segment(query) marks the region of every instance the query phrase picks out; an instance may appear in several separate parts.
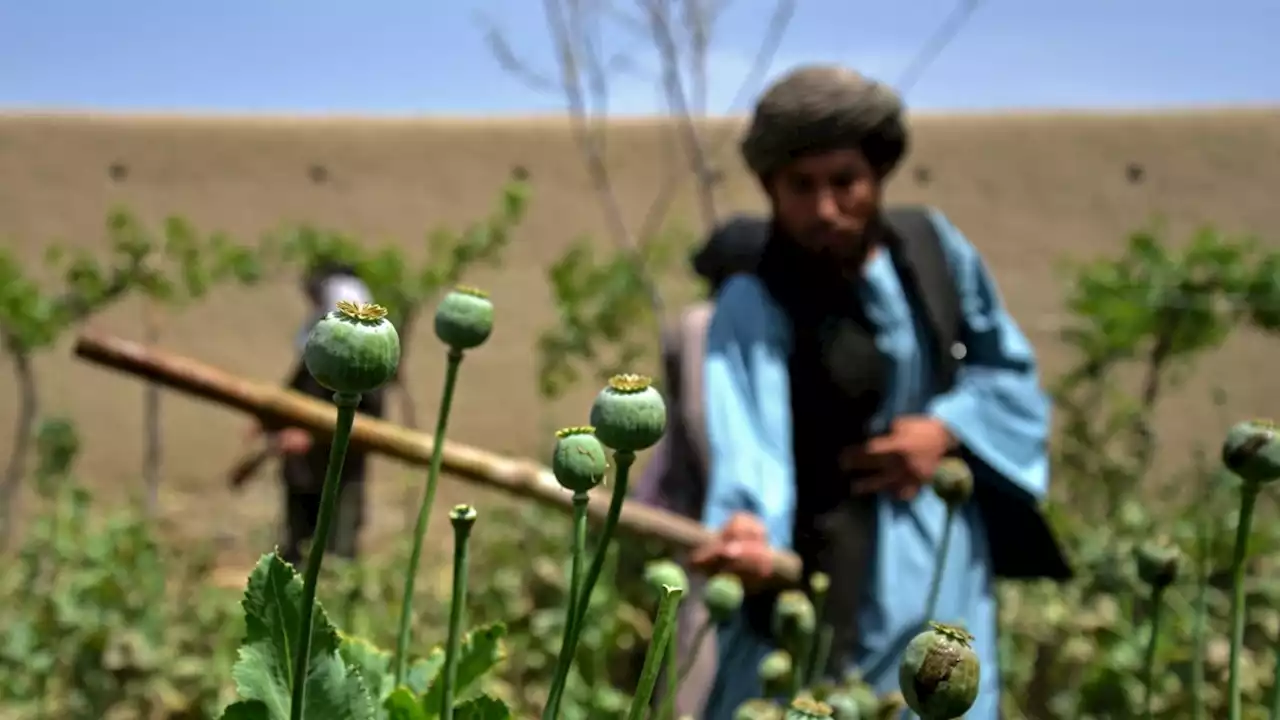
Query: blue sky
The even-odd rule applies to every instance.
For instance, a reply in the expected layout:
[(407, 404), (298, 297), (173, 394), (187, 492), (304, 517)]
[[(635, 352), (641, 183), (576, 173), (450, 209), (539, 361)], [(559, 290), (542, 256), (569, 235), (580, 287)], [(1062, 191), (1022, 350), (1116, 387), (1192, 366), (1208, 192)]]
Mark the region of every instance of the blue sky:
[[(530, 89), (498, 66), (485, 43), (482, 15), (496, 20), (517, 52), (543, 71), (555, 68), (539, 0), (221, 0), (199, 3), (180, 0), (7, 0), (0, 3), (0, 108), (179, 112), (481, 115), (558, 112), (564, 105), (560, 95)], [(1280, 103), (1280, 46), (1273, 31), (1280, 26), (1280, 4), (1260, 0), (984, 0), (956, 38), (906, 94), (910, 106), (926, 110), (995, 110), (1015, 108), (1101, 108)], [(913, 57), (955, 5), (955, 0), (801, 0), (770, 74), (805, 61), (839, 61), (895, 84)], [(717, 28), (710, 64), (710, 112), (742, 112), (745, 103), (730, 107), (762, 35), (771, 4), (766, 0), (734, 0)], [(630, 55), (635, 71), (612, 78), (610, 107), (620, 115), (661, 112), (645, 41), (619, 31), (610, 38), (611, 51)]]

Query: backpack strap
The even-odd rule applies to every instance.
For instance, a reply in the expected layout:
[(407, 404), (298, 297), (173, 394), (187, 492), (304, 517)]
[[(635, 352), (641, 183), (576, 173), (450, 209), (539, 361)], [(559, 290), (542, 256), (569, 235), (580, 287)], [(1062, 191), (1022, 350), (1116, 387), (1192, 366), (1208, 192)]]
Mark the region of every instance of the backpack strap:
[[(964, 320), (958, 289), (930, 209), (921, 207), (900, 207), (886, 210), (885, 219), (892, 232), (892, 252), (896, 269), (916, 310), (927, 318), (934, 338), (936, 392), (945, 392), (951, 388), (965, 355), (968, 329)], [(977, 483), (973, 497), (987, 529), (993, 573), (1001, 579), (1038, 579), (1069, 580), (1073, 574), (1051, 528), (1039, 509), (989, 483)], [(966, 453), (964, 458), (972, 464), (981, 460)]]
[(885, 209), (884, 218), (891, 232), (891, 253), (899, 278), (908, 286), (906, 294), (918, 312), (926, 318), (932, 331), (935, 392), (944, 392), (952, 387), (961, 362), (966, 355), (964, 326), (960, 295), (941, 239), (929, 208), (917, 206), (902, 206)]

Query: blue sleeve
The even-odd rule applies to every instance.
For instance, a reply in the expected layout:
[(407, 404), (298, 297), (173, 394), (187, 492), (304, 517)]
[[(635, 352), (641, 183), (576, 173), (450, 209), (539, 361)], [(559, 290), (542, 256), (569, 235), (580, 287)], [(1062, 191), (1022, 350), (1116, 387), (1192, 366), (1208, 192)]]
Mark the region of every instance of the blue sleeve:
[(977, 250), (946, 218), (936, 213), (934, 219), (950, 261), (960, 295), (965, 326), (966, 354), (952, 390), (933, 399), (927, 413), (942, 420), (962, 446), (992, 472), (982, 474), (1036, 501), (1047, 494), (1049, 480), (1048, 439), (1050, 428), (1050, 403), (1040, 384), (1035, 354), (1031, 344), (1004, 307), (995, 284)]
[(786, 346), (789, 331), (783, 316), (757, 278), (742, 275), (730, 279), (718, 293), (715, 311), (708, 329), (703, 385), (709, 450), (708, 487), (702, 523), (716, 531), (735, 513), (744, 512), (759, 516), (768, 530), (771, 546), (790, 547), (794, 492), (792, 477), (789, 388)]

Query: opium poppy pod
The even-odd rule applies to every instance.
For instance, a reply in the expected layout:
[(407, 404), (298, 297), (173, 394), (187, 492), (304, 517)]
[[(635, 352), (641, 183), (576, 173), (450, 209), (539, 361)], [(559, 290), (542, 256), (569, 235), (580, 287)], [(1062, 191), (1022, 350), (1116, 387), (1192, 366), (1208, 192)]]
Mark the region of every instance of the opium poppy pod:
[(401, 351), (400, 340), (393, 324), (386, 319), (387, 310), (379, 305), (339, 301), (335, 310), (330, 312), (315, 325), (309, 334), (303, 355), (307, 369), (319, 384), (335, 393), (362, 394), (376, 390), (390, 381), (396, 375)]
[(686, 573), (676, 562), (669, 560), (656, 560), (647, 564), (644, 571), (645, 583), (655, 590), (660, 591), (665, 587), (674, 587), (682, 589), (688, 588), (688, 581)]
[(792, 640), (812, 634), (816, 629), (816, 611), (811, 601), (804, 592), (797, 590), (785, 590), (779, 594), (774, 608), (773, 631), (777, 637)]
[(966, 462), (958, 458), (946, 458), (939, 465), (934, 475), (932, 484), (935, 492), (948, 506), (954, 508), (962, 505), (969, 500), (973, 492), (974, 481), (971, 469)]
[(474, 288), (460, 287), (448, 293), (442, 300), (437, 308), (434, 320), (434, 330), (439, 340), (453, 350), (462, 351), (473, 349), (483, 344), (491, 334), (494, 324), (494, 306), (485, 292)]
[(1178, 547), (1165, 538), (1140, 544), (1135, 550), (1135, 559), (1138, 576), (1144, 582), (1156, 588), (1166, 588), (1176, 581), (1181, 566), (1182, 554)]
[(1277, 433), (1277, 426), (1273, 421), (1259, 419), (1238, 423), (1229, 430), (1222, 447), (1222, 460), (1225, 466), (1248, 483), (1259, 484), (1271, 483), (1280, 478), (1280, 437)]
[(733, 720), (781, 720), (783, 716), (783, 709), (771, 701), (759, 698), (755, 698), (745, 701), (734, 710)]
[(833, 717), (833, 708), (827, 704), (810, 698), (797, 698), (790, 705), (785, 715), (785, 720), (818, 720)]
[(611, 378), (605, 388), (597, 395), (590, 412), (590, 420), (600, 441), (617, 452), (634, 452), (644, 450), (656, 444), (665, 432), (667, 417), (665, 402), (648, 377), (637, 375), (618, 375)]
[(832, 716), (838, 720), (859, 720), (875, 718), (880, 707), (880, 702), (872, 688), (864, 683), (860, 682), (855, 685), (840, 688), (824, 698), (824, 702), (831, 706), (833, 711)]
[(792, 656), (784, 650), (774, 650), (767, 654), (761, 661), (757, 669), (758, 677), (764, 688), (765, 694), (771, 696), (783, 692), (790, 682), (794, 668)]
[(923, 720), (951, 720), (962, 717), (971, 708), (977, 697), (980, 678), (980, 665), (976, 653), (971, 646), (972, 636), (960, 628), (932, 623), (931, 628), (919, 634), (908, 644), (899, 667), (900, 689), (909, 707)]
[(711, 577), (707, 582), (704, 588), (704, 602), (712, 618), (718, 622), (728, 622), (739, 610), (744, 600), (745, 592), (741, 581), (736, 575), (729, 573), (720, 573)]
[(584, 426), (562, 429), (555, 434), (557, 438), (552, 458), (552, 473), (561, 486), (576, 493), (584, 493), (592, 489), (602, 481), (608, 470), (608, 462), (605, 448), (595, 434), (594, 428)]

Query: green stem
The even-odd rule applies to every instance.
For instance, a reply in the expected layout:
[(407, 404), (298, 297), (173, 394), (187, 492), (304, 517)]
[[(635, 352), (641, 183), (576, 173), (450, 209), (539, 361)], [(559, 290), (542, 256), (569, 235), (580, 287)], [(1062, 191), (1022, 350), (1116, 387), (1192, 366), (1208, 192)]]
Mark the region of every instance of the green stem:
[(805, 675), (807, 671), (806, 664), (800, 659), (808, 657), (814, 644), (814, 633), (804, 633), (798, 644), (796, 656), (789, 682), (788, 695), (787, 700), (788, 704), (796, 699), (804, 687)]
[(821, 677), (821, 674), (826, 672), (830, 656), (831, 647), (833, 642), (834, 628), (829, 624), (822, 623), (819, 627), (815, 647), (813, 669), (813, 676), (810, 680), (811, 684)]
[[(590, 496), (585, 492), (575, 492), (573, 496), (573, 517), (570, 579), (562, 639), (561, 654), (569, 645), (577, 621), (581, 589), (583, 581), (583, 561), (586, 550), (587, 528), (587, 509)], [(553, 696), (548, 695), (548, 707), (550, 707)]]
[(609, 508), (601, 532), (599, 543), (582, 586), (573, 602), (577, 605), (572, 623), (566, 634), (567, 641), (561, 647), (552, 684), (548, 694), (548, 701), (541, 720), (552, 720), (558, 717), (559, 706), (578, 643), (581, 629), (580, 624), (585, 616), (591, 595), (603, 569), (627, 493), (629, 471), (635, 459), (635, 453), (627, 451), (614, 451), (615, 483)]
[(1143, 713), (1145, 718), (1152, 719), (1152, 705), (1156, 658), (1161, 619), (1161, 613), (1163, 602), (1164, 586), (1155, 586), (1152, 590), (1151, 597), (1150, 620), (1151, 635), (1148, 642), (1144, 661), (1142, 682), (1144, 689)]
[(1270, 716), (1271, 720), (1280, 720), (1280, 639), (1278, 639), (1273, 647), (1273, 653), (1277, 659), (1277, 664), (1274, 671), (1273, 680), (1271, 691)]
[(679, 620), (678, 613), (675, 619), (666, 650), (666, 685), (663, 704), (660, 715), (660, 720), (675, 720), (677, 692), (679, 682), (679, 662), (677, 645), (679, 630)]
[(361, 399), (360, 394), (334, 393), (333, 400), (337, 407), (337, 416), (323, 488), (315, 532), (307, 554), (300, 611), (301, 615), (292, 682), (291, 720), (300, 720), (304, 717), (312, 628), (318, 581), (339, 494), (342, 470), (345, 460), (357, 407)]
[(1209, 608), (1210, 564), (1206, 522), (1201, 521), (1198, 536), (1198, 553), (1201, 565), (1198, 578), (1199, 586), (1194, 610), (1193, 639), (1193, 654), (1190, 672), (1190, 690), (1193, 720), (1203, 720), (1206, 709), (1204, 705), (1204, 692), (1205, 678), (1204, 661), (1206, 649)]
[(822, 649), (822, 635), (826, 627), (823, 621), (825, 614), (825, 606), (827, 591), (815, 589), (812, 598), (814, 609), (816, 626), (815, 633), (810, 636), (810, 641), (804, 659), (804, 666), (801, 681), (805, 687), (815, 684), (816, 676), (824, 671), (818, 663), (818, 656)]
[(474, 521), (473, 516), (469, 518), (454, 518), (455, 543), (453, 567), (453, 583), (442, 690), (441, 720), (452, 720), (454, 713), (454, 693), (457, 682), (457, 668), (459, 659), (463, 619), (465, 615), (468, 577), (468, 549), (470, 532)]
[(925, 624), (936, 620), (935, 615), (940, 594), (942, 579), (948, 553), (954, 520), (955, 510), (950, 504), (948, 507), (942, 540), (938, 548), (930, 590), (923, 620)]
[(1244, 480), (1241, 492), (1241, 502), (1233, 556), (1233, 567), (1232, 635), (1230, 649), (1228, 695), (1228, 720), (1241, 720), (1240, 661), (1245, 625), (1245, 589), (1244, 584), (1245, 564), (1250, 536), (1253, 511), (1259, 491), (1258, 485)]
[(643, 666), (640, 679), (626, 720), (643, 720), (649, 708), (652, 695), (661, 671), (663, 656), (670, 651), (671, 640), (675, 630), (677, 612), (683, 592), (681, 588), (666, 587), (664, 591), (659, 607), (652, 635)]
[(398, 629), (394, 665), (394, 686), (399, 688), (404, 678), (408, 662), (407, 656), (409, 641), (414, 588), (438, 483), (443, 453), (444, 440), (459, 368), (463, 358), (463, 352), (451, 349), (448, 353), (444, 384), (433, 442), (433, 447), (426, 488), (418, 513), (410, 559), (406, 573)]
[(583, 565), (586, 549), (589, 494), (585, 492), (576, 492), (573, 496), (573, 526), (571, 566), (569, 593), (566, 614), (563, 642), (567, 642), (577, 615), (578, 602), (583, 580)]

